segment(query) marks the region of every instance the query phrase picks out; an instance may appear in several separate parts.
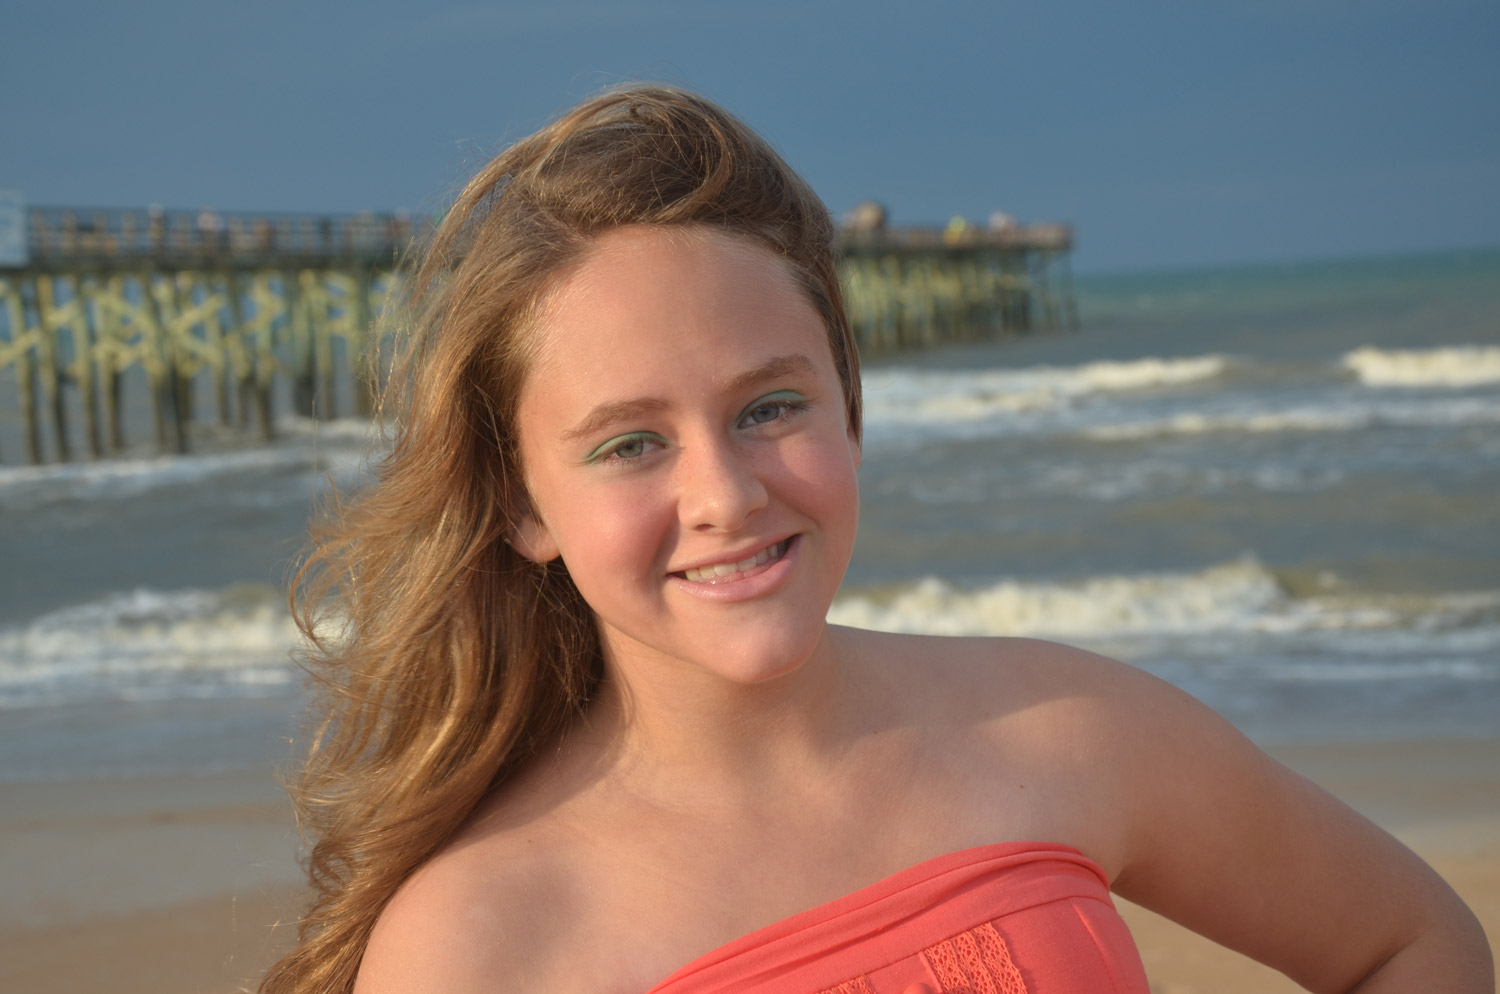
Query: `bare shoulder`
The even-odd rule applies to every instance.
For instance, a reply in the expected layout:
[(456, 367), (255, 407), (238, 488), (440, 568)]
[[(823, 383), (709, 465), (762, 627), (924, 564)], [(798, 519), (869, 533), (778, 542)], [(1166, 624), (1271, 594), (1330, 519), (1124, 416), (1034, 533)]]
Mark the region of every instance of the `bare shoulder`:
[(940, 770), (956, 796), (967, 798), (971, 811), (996, 839), (1040, 839), (1072, 845), (1092, 857), (1112, 878), (1128, 866), (1136, 801), (1135, 775), (1149, 765), (1138, 758), (1177, 711), (1194, 713), (1203, 707), (1161, 680), (1126, 664), (1073, 647), (1036, 639), (932, 637), (861, 633), (857, 644), (865, 658), (874, 659), (891, 711), (899, 713), (906, 727), (928, 729), (927, 768)]
[(1149, 695), (1172, 691), (1170, 686), (1132, 666), (1079, 648), (1035, 638), (1009, 637), (964, 637), (896, 634), (843, 628), (844, 635), (859, 652), (909, 675), (911, 679), (940, 693), (946, 691), (970, 698), (976, 689), (1031, 701), (1033, 697), (1054, 700), (1112, 699), (1117, 692), (1128, 691)]
[(863, 650), (883, 661), (893, 693), (929, 708), (949, 725), (980, 726), (1013, 739), (1007, 745), (1037, 750), (1060, 749), (1076, 755), (1079, 750), (1112, 752), (1159, 729), (1154, 716), (1211, 715), (1204, 706), (1171, 685), (1131, 665), (1075, 647), (1032, 638), (914, 636), (861, 632)]
[(559, 864), (547, 858), (545, 847), (529, 852), (523, 840), (462, 833), (418, 869), (397, 891), (378, 918), (362, 961), (355, 989), (356, 994), (443, 992), (447, 994), (547, 986), (549, 963), (555, 962), (558, 944), (567, 941), (567, 920), (559, 899), (569, 888)]
[(1121, 894), (1282, 971), (1312, 990), (1345, 990), (1393, 964), (1419, 962), (1424, 956), (1442, 960), (1442, 976), (1488, 976), (1491, 968), (1474, 918), (1436, 874), (1404, 846), (1321, 789), (1273, 760), (1212, 709), (1167, 683), (1137, 668), (1067, 646), (1024, 639), (933, 639), (908, 642), (900, 648), (922, 663), (937, 705), (951, 709), (1002, 747), (994, 754), (1023, 757), (1021, 768), (1045, 782), (1042, 794), (1066, 830), (1086, 839)]

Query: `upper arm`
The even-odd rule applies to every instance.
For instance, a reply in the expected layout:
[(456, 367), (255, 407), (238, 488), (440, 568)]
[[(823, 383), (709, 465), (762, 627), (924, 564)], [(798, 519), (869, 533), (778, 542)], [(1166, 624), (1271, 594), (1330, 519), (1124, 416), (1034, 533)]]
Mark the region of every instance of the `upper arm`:
[(1109, 712), (1121, 728), (1117, 771), (1126, 786), (1124, 857), (1114, 886), (1123, 896), (1278, 969), (1313, 991), (1348, 991), (1397, 952), (1435, 929), (1467, 928), (1468, 911), (1440, 878), (1399, 842), (1318, 787), (1272, 760), (1208, 707), (1143, 673), (1119, 675)]

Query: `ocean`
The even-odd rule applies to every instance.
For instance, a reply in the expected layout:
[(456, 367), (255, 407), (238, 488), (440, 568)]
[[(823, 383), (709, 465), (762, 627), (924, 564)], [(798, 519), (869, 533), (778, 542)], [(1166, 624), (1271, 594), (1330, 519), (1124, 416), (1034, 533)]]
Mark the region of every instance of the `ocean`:
[[(832, 620), (885, 630), (1040, 636), (1084, 646), (1128, 661), (1189, 690), (1263, 743), (1500, 735), (1500, 250), (1079, 278), (1081, 328), (866, 361), (861, 537)], [(289, 758), (302, 699), (284, 590), (312, 506), (330, 482), (350, 484), (368, 463), (368, 426), (350, 420), (316, 423), (286, 415), (274, 445), (205, 440), (194, 455), (41, 466), (0, 465), (0, 782), (253, 770)]]

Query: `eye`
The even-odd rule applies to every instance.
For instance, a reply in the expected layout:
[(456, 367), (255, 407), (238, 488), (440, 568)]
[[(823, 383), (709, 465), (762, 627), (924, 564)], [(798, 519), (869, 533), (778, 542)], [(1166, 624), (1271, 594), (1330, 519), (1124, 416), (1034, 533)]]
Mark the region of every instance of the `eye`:
[(807, 405), (806, 399), (794, 391), (779, 391), (756, 400), (741, 416), (740, 421), (741, 426), (753, 426), (769, 424), (781, 419), (794, 412), (805, 409)]
[(660, 439), (648, 432), (623, 435), (605, 442), (586, 457), (587, 463), (612, 462), (627, 462), (639, 459), (654, 447), (659, 447), (663, 444)]
[(749, 424), (762, 424), (772, 421), (781, 416), (788, 406), (785, 402), (763, 402), (747, 412), (744, 419)]
[(627, 459), (639, 457), (645, 452), (646, 439), (639, 437), (635, 437), (623, 441), (617, 446), (611, 450), (609, 454), (614, 457)]

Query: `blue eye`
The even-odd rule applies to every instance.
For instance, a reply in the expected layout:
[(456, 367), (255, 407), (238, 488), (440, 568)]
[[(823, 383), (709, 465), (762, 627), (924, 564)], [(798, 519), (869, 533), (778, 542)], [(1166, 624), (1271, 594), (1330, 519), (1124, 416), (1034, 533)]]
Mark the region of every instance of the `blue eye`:
[(658, 439), (650, 433), (638, 432), (617, 437), (606, 442), (597, 448), (586, 457), (585, 461), (590, 464), (604, 461), (618, 461), (627, 462), (642, 458), (653, 444), (660, 444)]
[(785, 405), (781, 403), (763, 403), (748, 411), (744, 420), (752, 424), (762, 424), (772, 421), (781, 416), (785, 409)]
[(610, 455), (620, 458), (634, 458), (640, 456), (645, 451), (645, 439), (638, 437), (625, 440), (611, 451)]
[(757, 400), (741, 414), (740, 425), (753, 426), (769, 424), (783, 418), (791, 413), (805, 409), (807, 405), (805, 398), (796, 392), (788, 390), (775, 392)]

